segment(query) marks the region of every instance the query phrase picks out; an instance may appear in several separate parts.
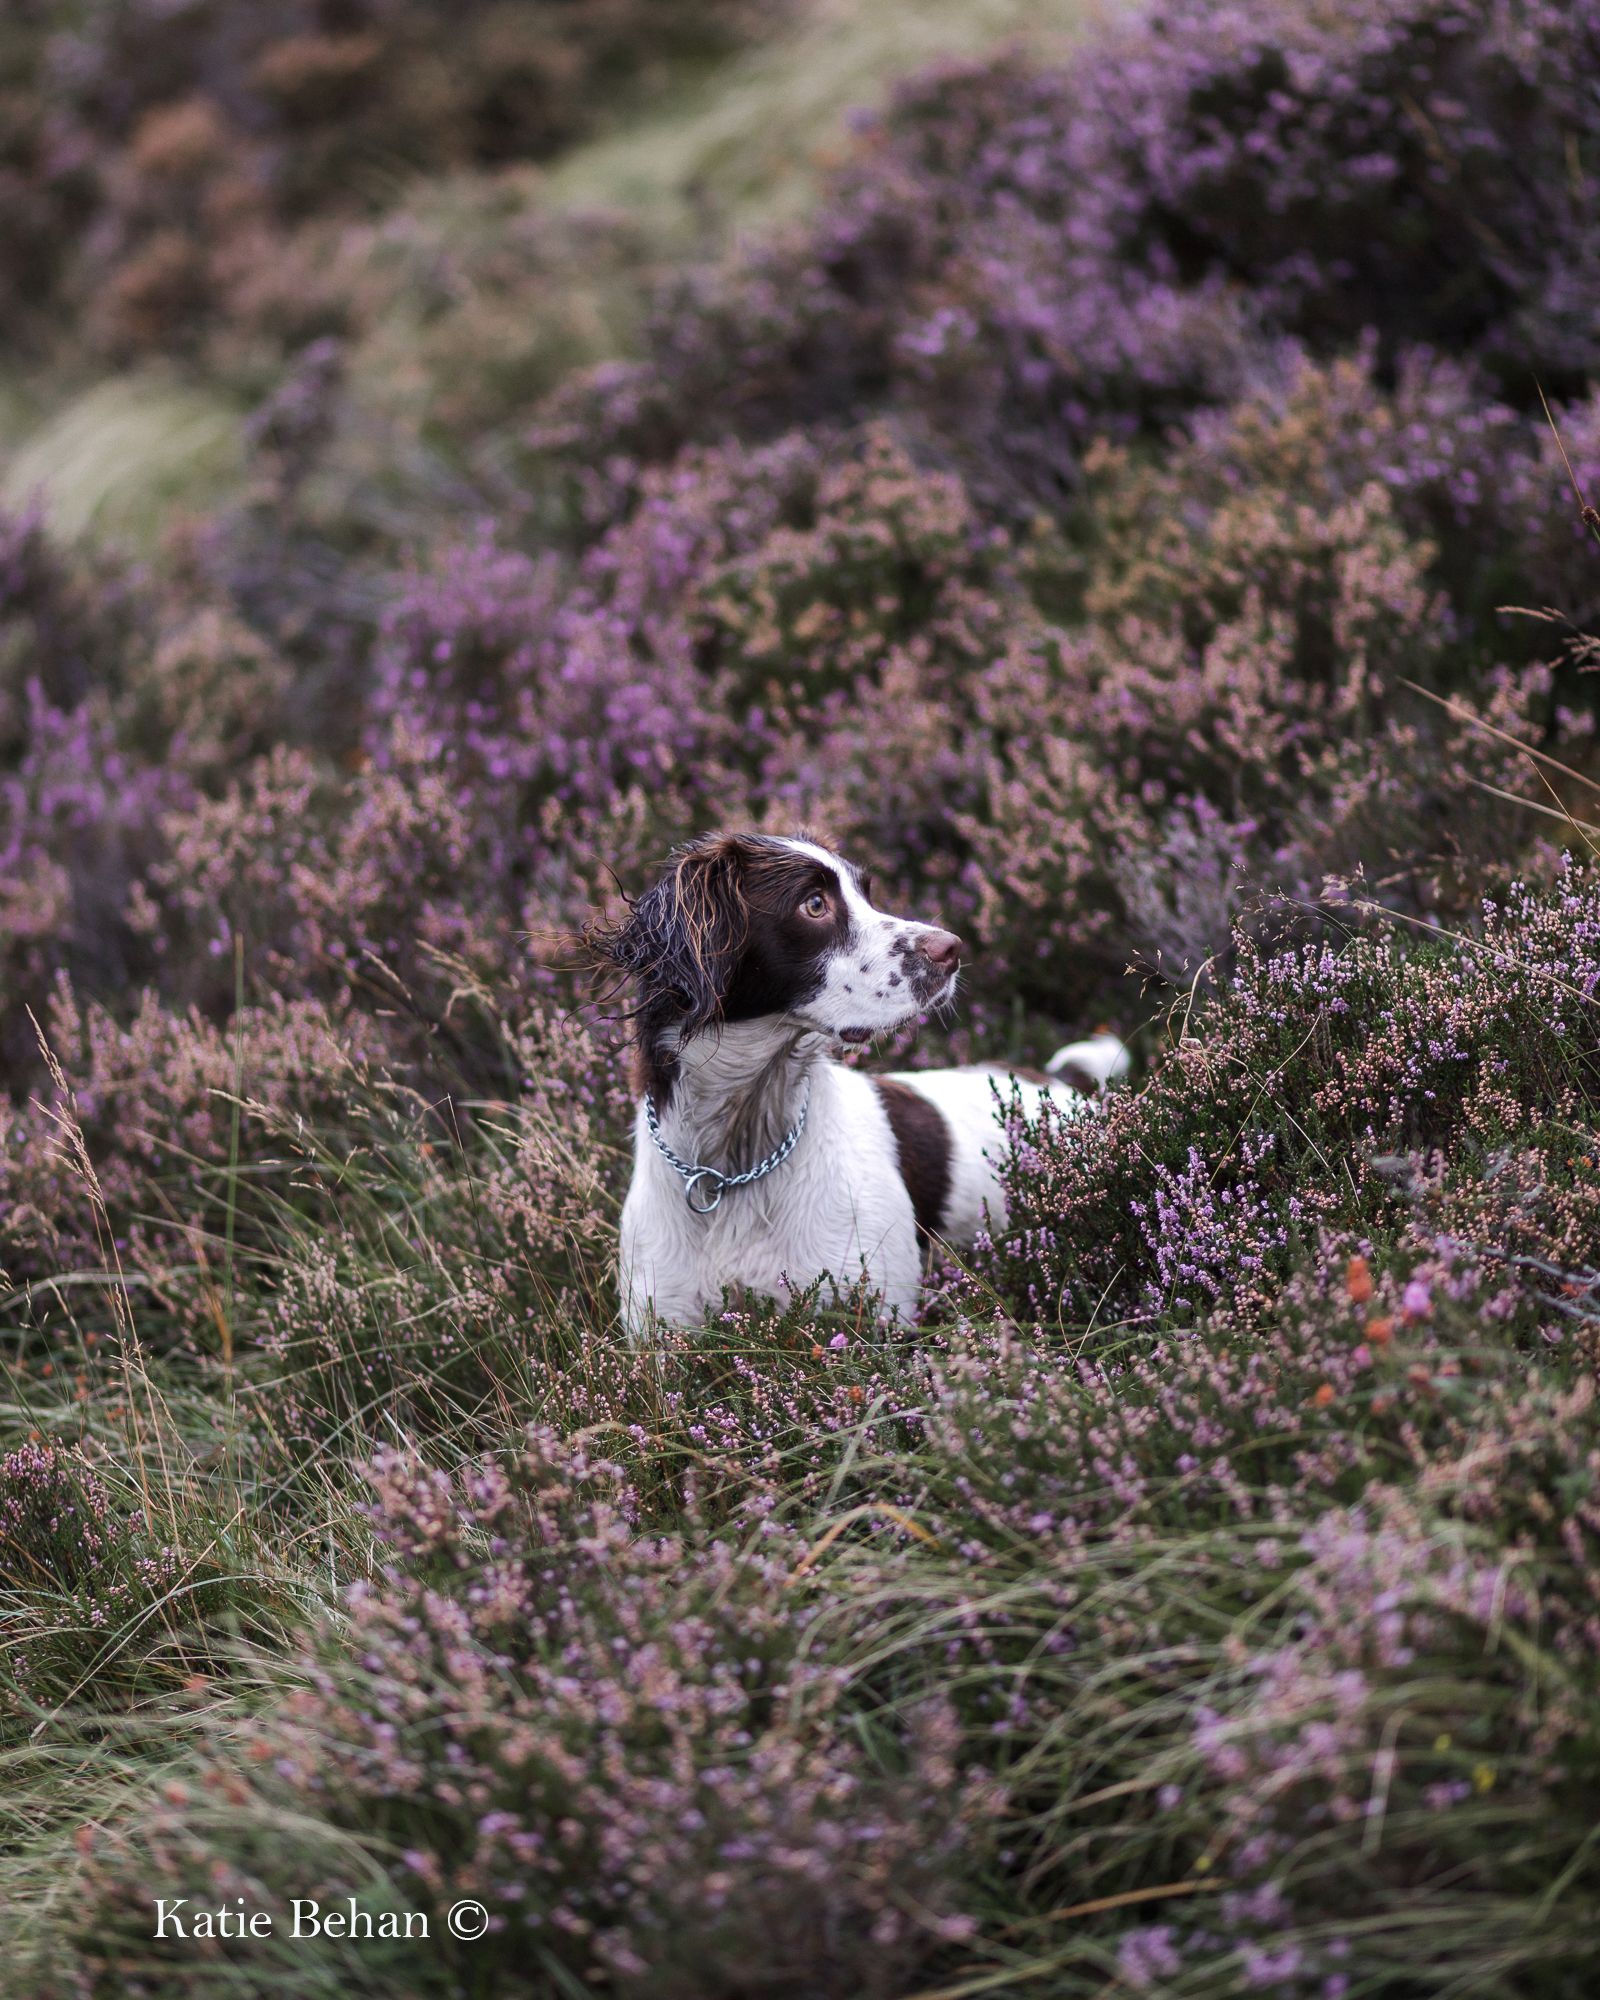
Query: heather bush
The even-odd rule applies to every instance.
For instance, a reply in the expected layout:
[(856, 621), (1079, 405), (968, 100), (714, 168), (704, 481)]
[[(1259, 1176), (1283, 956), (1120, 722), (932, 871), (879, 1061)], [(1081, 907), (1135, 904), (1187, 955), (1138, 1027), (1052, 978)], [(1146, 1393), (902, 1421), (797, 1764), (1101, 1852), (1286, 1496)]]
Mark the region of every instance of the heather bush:
[(112, 986), (126, 980), (134, 962), (122, 907), (131, 876), (148, 854), (152, 815), (176, 784), (122, 741), (115, 690), (148, 645), (148, 607), (118, 564), (97, 577), (52, 545), (37, 509), (0, 514), (0, 1055), (10, 1075), (26, 1074), (35, 1051), (23, 1007), (42, 1008), (50, 973), (60, 965)]
[(167, 761), (179, 766), (196, 786), (214, 788), (289, 732), (293, 669), (264, 637), (230, 607), (202, 603), (189, 616), (173, 605), (152, 648), (126, 663), (127, 695), (123, 733), (149, 762)]
[[(1498, 1959), (1484, 1990), (1575, 1991), (1586, 1959), (1582, 1899), (1547, 1901), (1550, 1881), (1587, 1869), (1583, 1796), (1592, 1779), (1593, 1388), (1586, 1367), (1526, 1360), (1517, 1341), (1549, 1313), (1507, 1308), (1494, 1278), (1447, 1255), (1387, 1273), (1328, 1253), (1287, 1286), (1270, 1321), (1253, 1332), (1224, 1313), (1171, 1338), (1064, 1359), (1007, 1336), (981, 1341), (938, 1372), (918, 1469), (930, 1482), (924, 1529), (898, 1566), (859, 1552), (851, 1562), (885, 1620), (878, 1647), (900, 1666), (929, 1647), (957, 1701), (989, 1740), (1013, 1805), (1006, 1831), (1018, 1904), (1038, 1912), (1039, 1956), (1067, 1991), (1092, 1991), (1091, 1972), (1174, 1993), (1381, 1990), (1421, 1966), (1430, 1991), (1473, 1974), (1474, 1954)], [(1117, 1875), (1131, 1852), (1173, 1899), (1155, 1927), (1129, 1911), (1110, 1936), (1060, 1937), (1043, 1913)], [(1537, 1500), (1526, 1517), (1513, 1465), (1527, 1468)]]
[[(4, 1610), (0, 1657), (0, 1737), (12, 1748), (54, 1714), (68, 1722), (84, 1711), (104, 1724), (227, 1668), (218, 1658), (233, 1639), (279, 1634), (279, 1616), (292, 1591), (279, 1576), (247, 1566), (251, 1552), (236, 1522), (216, 1521), (205, 1497), (168, 1488), (158, 1498), (129, 1486), (122, 1467), (93, 1463), (85, 1445), (50, 1439), (21, 1444), (0, 1456), (0, 1600)], [(180, 1497), (189, 1501), (180, 1521), (175, 1508)]]
[[(193, 1298), (202, 1325), (214, 1329), (218, 1274), (190, 1268), (240, 1215), (239, 1189), (228, 1177), (242, 1111), (329, 1128), (340, 1116), (364, 1069), (378, 1062), (383, 1048), (364, 1016), (338, 1017), (312, 1000), (241, 1006), (223, 1031), (193, 1011), (180, 1015), (147, 993), (133, 1019), (119, 1022), (99, 1003), (84, 1004), (63, 979), (39, 1025), (53, 1067), (26, 1110), (9, 1110), (0, 1162), (0, 1268), (13, 1285), (104, 1263), (114, 1254), (172, 1305), (184, 1290), (182, 1271), (200, 1280)], [(247, 1209), (238, 1241), (249, 1241), (252, 1215)]]
[(1593, 138), (1594, 103), (1581, 82), (1600, 52), (1600, 17), (1587, 5), (1517, 7), (1441, 0), (1309, 10), (1267, 3), (1225, 14), (1184, 0), (1157, 8), (1086, 76), (1114, 173), (1125, 175), (1115, 208), (1120, 256), (1165, 257), (1183, 278), (1222, 276), (1249, 285), (1274, 323), (1328, 346), (1377, 325), (1391, 351), (1413, 341), (1474, 352), (1513, 381), (1520, 398), (1530, 373), (1575, 384), (1590, 374), (1597, 359), (1579, 307), (1595, 252), (1581, 161)]
[(52, 1444), (35, 1444), (7, 1453), (0, 1462), (0, 1515), (5, 1553), (3, 1587), (7, 1601), (6, 1691), (10, 1728), (16, 1729), (24, 1698), (40, 1704), (72, 1696), (94, 1673), (95, 1653), (102, 1638), (113, 1639), (177, 1582), (181, 1565), (174, 1548), (147, 1545), (140, 1534), (141, 1516), (115, 1513), (107, 1488), (79, 1452)]
[[(954, 1768), (955, 1734), (936, 1702), (912, 1719), (900, 1742), (864, 1745), (839, 1712), (839, 1675), (804, 1644), (812, 1606), (792, 1575), (805, 1550), (793, 1533), (756, 1517), (717, 1537), (687, 1519), (670, 1535), (637, 1533), (631, 1492), (616, 1467), (536, 1431), (514, 1457), (465, 1465), (453, 1478), (396, 1451), (374, 1464), (374, 1520), (385, 1558), (378, 1576), (351, 1595), (351, 1632), (307, 1665), (305, 1683), (250, 1747), (272, 1776), (255, 1779), (256, 1811), (296, 1807), (367, 1829), (376, 1813), (400, 1855), (394, 1899), (437, 1916), (463, 1893), (489, 1906), (490, 1934), (460, 1964), (476, 1980), (530, 1979), (552, 1993), (583, 1977), (621, 1992), (891, 1994), (940, 1941), (968, 1929), (941, 1886), (941, 1860), (982, 1837), (997, 1802), (991, 1786)], [(113, 1846), (90, 1867), (110, 1931), (88, 1956), (108, 1991), (143, 1963), (135, 1914), (118, 1937), (118, 1901), (137, 1902), (128, 1853)], [(181, 1880), (205, 1858), (175, 1812), (143, 1833)], [(206, 1958), (184, 1956), (162, 1972), (187, 1989), (208, 1984)], [(277, 1900), (270, 1874), (252, 1886)]]
[(112, 713), (103, 697), (90, 695), (76, 710), (64, 711), (48, 705), (34, 682), (25, 708), (29, 745), (14, 768), (0, 773), (0, 885), (5, 920), (0, 935), (0, 1045), (9, 1074), (23, 1078), (33, 1070), (36, 1042), (24, 1009), (41, 1005), (54, 971), (65, 970), (104, 992), (126, 987), (143, 967), (126, 906), (130, 886), (154, 850), (154, 823), (163, 804), (186, 790), (180, 774), (135, 762), (120, 745)]
[[(1407, 352), (1391, 385), (1383, 384), (1371, 338), (1335, 360), (1320, 364), (1293, 350), (1226, 409), (1200, 412), (1170, 437), (1159, 462), (1124, 445), (1100, 444), (1085, 465), (1084, 539), (1056, 574), (1036, 558), (1037, 585), (1100, 618), (1176, 609), (1174, 595), (1195, 587), (1197, 602), (1181, 604), (1184, 630), (1192, 640), (1211, 623), (1226, 583), (1262, 577), (1261, 561), (1245, 526), (1251, 503), (1272, 500), (1286, 517), (1279, 530), (1287, 547), (1315, 532), (1307, 517), (1364, 506), (1378, 538), (1399, 534), (1422, 556), (1429, 584), (1442, 589), (1446, 625), (1434, 644), (1469, 639), (1489, 650), (1507, 634), (1493, 614), (1517, 592), (1576, 610), (1591, 584), (1587, 540), (1561, 485), (1549, 476), (1558, 463), (1548, 430), (1494, 398), (1474, 369), (1420, 348)], [(1582, 405), (1562, 411), (1563, 440), (1581, 480), (1596, 470)]]
[[(1550, 671), (1542, 667), (1486, 675), (1481, 707), (1458, 696), (1448, 707), (1366, 668), (1356, 630), (1363, 617), (1387, 635), (1382, 586), (1406, 593), (1416, 580), (1403, 565), (1380, 572), (1366, 543), (1358, 565), (1340, 565), (1348, 598), (1333, 609), (1349, 651), (1333, 646), (1344, 670), (1336, 684), (1296, 673), (1297, 630), (1250, 593), (1239, 624), (1221, 628), (1194, 659), (1162, 623), (1128, 622), (1113, 646), (1093, 638), (1061, 654), (1056, 678), (1030, 660), (1014, 679), (996, 676), (986, 702), (995, 720), (1015, 721), (990, 758), (982, 805), (963, 822), (977, 869), (977, 935), (1030, 1005), (1042, 1013), (1089, 1003), (1130, 963), (1182, 986), (1229, 953), (1231, 921), (1266, 897), (1312, 902), (1344, 889), (1370, 862), (1377, 898), (1400, 911), (1461, 913), (1473, 891), (1526, 836), (1526, 810), (1513, 803), (1528, 766), (1522, 745), (1540, 742), (1553, 707)], [(1094, 726), (1124, 755), (1112, 764), (1080, 747)], [(1561, 718), (1581, 746), (1590, 733), (1582, 716)], [(1420, 619), (1426, 600), (1412, 590), (1411, 607)]]
[[(1106, 442), (1087, 456), (1084, 528), (1075, 539), (1035, 538), (1023, 562), (1036, 594), (1082, 622), (997, 664), (976, 693), (989, 747), (987, 783), (964, 828), (980, 875), (979, 934), (1038, 1005), (1098, 983), (1133, 958), (1177, 981), (1226, 949), (1230, 920), (1262, 889), (1315, 900), (1328, 883), (1382, 857), (1382, 896), (1406, 908), (1449, 908), (1521, 837), (1485, 788), (1516, 792), (1526, 742), (1587, 746), (1591, 722), (1542, 665), (1496, 665), (1500, 637), (1439, 584), (1462, 564), (1458, 540), (1487, 502), (1450, 465), (1427, 457), (1418, 408), (1465, 392), (1455, 371), (1421, 369), (1391, 399), (1357, 359), (1322, 370), (1306, 364), (1173, 438), (1160, 464)], [(1526, 480), (1533, 462), (1524, 424), (1490, 405), (1481, 459)], [(1489, 659), (1448, 708), (1430, 697), (1460, 684), (1464, 657)]]
[(1600, 901), (1592, 871), (1567, 863), (1550, 895), (1517, 886), (1504, 904), (1486, 903), (1480, 937), (1403, 943), (1390, 929), (1308, 941), (1243, 938), (1230, 987), (1191, 1017), (1185, 1009), (1167, 1058), (1143, 1092), (1114, 1100), (1104, 1121), (1046, 1133), (1017, 1152), (1007, 1186), (1012, 1209), (984, 1275), (1045, 1321), (1184, 1315), (1220, 1306), (1245, 1316), (1270, 1304), (1288, 1264), (1330, 1229), (1389, 1243), (1428, 1228), (1509, 1268), (1551, 1273), (1590, 1264), (1597, 1222), (1594, 1162), (1575, 1137), (1592, 1122), (1597, 1078), (1592, 1010), (1599, 977)]
[(463, 792), (472, 783), (517, 802), (522, 820), (551, 792), (594, 804), (608, 798), (631, 777), (665, 771), (697, 747), (700, 701), (695, 683), (660, 658), (655, 674), (641, 673), (622, 617), (589, 614), (560, 594), (554, 569), (482, 540), (448, 553), (406, 592), (386, 617), (376, 656), (372, 749), (381, 760), (389, 756), (396, 731), (409, 723), (419, 734), (423, 754), (459, 775)]
[(347, 991), (366, 958), (468, 948), (487, 912), (450, 911), (445, 887), (463, 880), (479, 829), (457, 803), (423, 744), (402, 741), (396, 746), (398, 771), (365, 770), (330, 798), (335, 782), (318, 759), (281, 745), (246, 768), (220, 799), (201, 798), (162, 821), (164, 853), (136, 889), (130, 911), (157, 955), (176, 957), (194, 982), (203, 983), (208, 958), (230, 982), (234, 938), (246, 939), (257, 960), (253, 970), (280, 990), (286, 986)]
[(71, 711), (97, 688), (116, 683), (127, 659), (140, 653), (148, 611), (119, 564), (88, 566), (53, 545), (38, 506), (0, 513), (0, 758), (9, 767), (29, 745), (27, 707), (31, 700), (56, 711)]

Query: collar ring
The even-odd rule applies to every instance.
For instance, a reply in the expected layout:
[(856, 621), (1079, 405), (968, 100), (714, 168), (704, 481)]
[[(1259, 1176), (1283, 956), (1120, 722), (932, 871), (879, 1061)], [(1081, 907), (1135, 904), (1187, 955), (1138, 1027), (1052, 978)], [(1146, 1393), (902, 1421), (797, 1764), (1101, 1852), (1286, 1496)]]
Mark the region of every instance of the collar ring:
[[(685, 1178), (684, 1197), (691, 1211), (699, 1215), (709, 1215), (720, 1206), (727, 1183), (724, 1176), (715, 1168), (701, 1167)], [(703, 1191), (698, 1186), (703, 1180), (713, 1183), (709, 1199), (701, 1199)]]

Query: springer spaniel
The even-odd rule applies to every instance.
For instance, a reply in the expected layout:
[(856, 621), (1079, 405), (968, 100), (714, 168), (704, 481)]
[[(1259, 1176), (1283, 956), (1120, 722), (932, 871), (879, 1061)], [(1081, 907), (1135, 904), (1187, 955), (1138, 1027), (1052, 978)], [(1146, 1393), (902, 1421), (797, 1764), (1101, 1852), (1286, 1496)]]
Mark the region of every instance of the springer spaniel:
[(634, 1174), (621, 1219), (621, 1289), (627, 1330), (637, 1339), (653, 1324), (694, 1325), (731, 1285), (779, 1298), (826, 1275), (841, 1287), (864, 1281), (892, 1316), (915, 1316), (929, 1237), (963, 1247), (1006, 1206), (996, 1164), (1007, 1146), (1000, 1100), (1020, 1092), (1022, 1112), (1035, 1116), (1045, 1095), (1074, 1114), (1129, 1062), (1122, 1042), (1107, 1034), (1060, 1049), (1040, 1076), (984, 1066), (870, 1076), (829, 1058), (838, 1045), (860, 1046), (953, 999), (964, 947), (950, 931), (879, 911), (863, 873), (839, 856), (806, 840), (739, 834), (702, 837), (674, 852), (662, 877), (615, 927), (591, 926), (587, 940), (601, 958), (633, 980), (638, 1089)]

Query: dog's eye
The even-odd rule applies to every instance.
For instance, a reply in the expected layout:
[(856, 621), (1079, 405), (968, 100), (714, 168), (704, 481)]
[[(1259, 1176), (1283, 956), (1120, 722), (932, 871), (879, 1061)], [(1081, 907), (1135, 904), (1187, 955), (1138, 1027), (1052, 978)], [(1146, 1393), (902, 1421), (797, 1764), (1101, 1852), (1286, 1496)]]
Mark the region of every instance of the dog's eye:
[(829, 912), (828, 899), (822, 891), (812, 891), (800, 905), (801, 913), (813, 919), (825, 918)]

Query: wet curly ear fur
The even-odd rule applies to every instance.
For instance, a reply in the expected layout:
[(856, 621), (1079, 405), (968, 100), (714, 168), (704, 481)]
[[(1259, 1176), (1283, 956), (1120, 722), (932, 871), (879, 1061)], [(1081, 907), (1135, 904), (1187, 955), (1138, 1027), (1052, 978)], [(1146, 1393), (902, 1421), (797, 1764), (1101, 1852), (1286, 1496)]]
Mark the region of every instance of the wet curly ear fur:
[(664, 1103), (676, 1064), (663, 1038), (673, 1028), (681, 1041), (717, 1022), (741, 954), (748, 940), (750, 916), (744, 892), (745, 847), (736, 836), (710, 836), (675, 851), (661, 879), (632, 905), (618, 925), (590, 925), (584, 943), (597, 958), (633, 980), (637, 997), (634, 1016), (645, 1084)]

